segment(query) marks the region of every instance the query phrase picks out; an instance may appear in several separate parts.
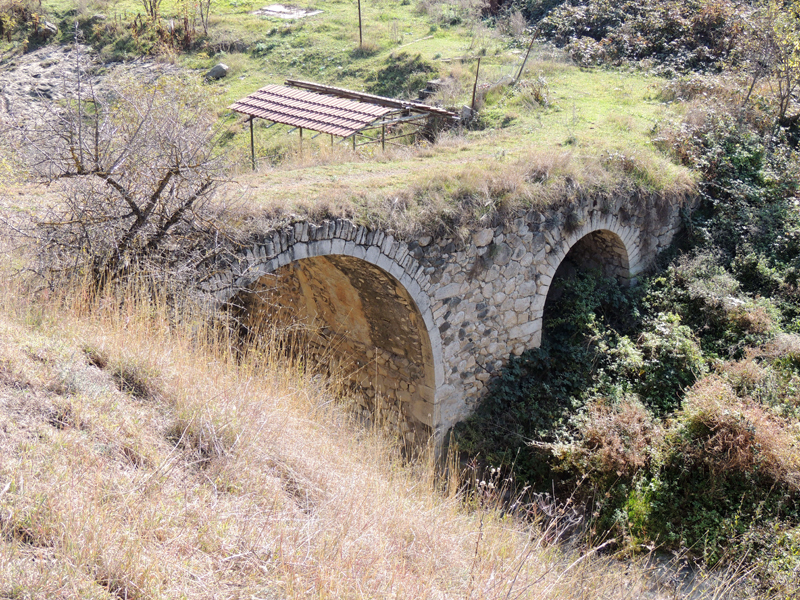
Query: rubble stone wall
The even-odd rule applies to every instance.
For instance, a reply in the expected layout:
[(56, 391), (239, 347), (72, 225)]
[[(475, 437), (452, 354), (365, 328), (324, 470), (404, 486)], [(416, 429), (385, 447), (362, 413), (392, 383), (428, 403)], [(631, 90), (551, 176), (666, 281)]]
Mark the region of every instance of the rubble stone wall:
[[(474, 410), (488, 383), (502, 368), (510, 356), (541, 344), (543, 313), (550, 286), (559, 268), (597, 268), (630, 284), (670, 244), (680, 225), (680, 207), (648, 201), (634, 210), (622, 199), (618, 206), (572, 206), (550, 211), (530, 211), (495, 227), (475, 230), (467, 239), (421, 237), (405, 240), (340, 219), (319, 223), (299, 222), (278, 231), (267, 232), (232, 265), (208, 284), (223, 303), (243, 288), (251, 290), (252, 319), (272, 320), (281, 312), (322, 332), (314, 337), (320, 359), (337, 355), (336, 364), (349, 364), (353, 385), (363, 391), (365, 410), (393, 412), (400, 428), (408, 437), (443, 433)], [(258, 289), (262, 293), (260, 304), (252, 299)]]

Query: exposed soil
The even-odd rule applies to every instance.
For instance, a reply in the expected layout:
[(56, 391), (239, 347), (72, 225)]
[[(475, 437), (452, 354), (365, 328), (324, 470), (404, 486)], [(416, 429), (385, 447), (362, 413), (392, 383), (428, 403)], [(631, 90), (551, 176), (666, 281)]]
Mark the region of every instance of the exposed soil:
[(76, 54), (74, 45), (62, 46), (54, 44), (39, 48), (32, 52), (4, 57), (0, 64), (0, 124), (16, 125), (35, 120), (49, 101), (63, 99), (67, 93), (75, 95), (79, 60), (83, 64), (87, 77), (82, 83), (82, 94), (88, 94), (92, 87), (96, 93), (103, 94), (108, 88), (113, 76), (131, 76), (148, 80), (152, 80), (163, 74), (180, 72), (181, 68), (173, 64), (148, 60), (137, 60), (125, 63), (99, 64), (96, 53), (88, 46), (78, 45)]
[(254, 11), (250, 14), (261, 16), (274, 17), (285, 19), (296, 19), (320, 14), (324, 11), (318, 10), (304, 9), (296, 6), (280, 4), (273, 4)]

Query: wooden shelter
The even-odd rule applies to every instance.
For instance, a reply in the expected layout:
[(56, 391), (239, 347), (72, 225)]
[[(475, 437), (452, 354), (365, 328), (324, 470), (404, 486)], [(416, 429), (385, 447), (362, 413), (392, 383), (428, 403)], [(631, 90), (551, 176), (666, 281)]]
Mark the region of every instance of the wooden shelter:
[[(305, 81), (287, 80), (285, 86), (270, 84), (231, 105), (232, 110), (248, 116), (250, 125), (252, 165), (255, 169), (255, 155), (253, 122), (256, 117), (271, 121), (272, 125), (283, 124), (300, 130), (301, 145), (304, 129), (327, 134), (345, 139), (352, 139), (353, 148), (364, 145), (380, 143), (383, 148), (393, 140), (411, 135), (418, 136), (433, 118), (456, 123), (459, 117), (456, 113), (417, 102), (399, 100)], [(392, 130), (403, 123), (416, 125), (411, 131), (397, 132)]]

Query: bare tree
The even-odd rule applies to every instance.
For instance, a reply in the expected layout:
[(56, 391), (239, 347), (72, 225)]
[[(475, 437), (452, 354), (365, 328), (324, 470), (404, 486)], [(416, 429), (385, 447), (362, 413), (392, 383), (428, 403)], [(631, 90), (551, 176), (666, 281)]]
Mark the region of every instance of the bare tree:
[(140, 0), (142, 5), (145, 10), (146, 14), (150, 17), (153, 22), (157, 21), (159, 16), (162, 0)]
[(198, 277), (200, 267), (214, 251), (212, 241), (218, 233), (208, 204), (222, 175), (223, 164), (215, 148), (214, 116), (206, 105), (198, 86), (179, 78), (162, 78), (150, 86), (130, 80), (119, 81), (107, 93), (99, 94), (82, 74), (77, 82), (71, 82), (65, 103), (49, 104), (37, 124), (16, 130), (15, 146), (34, 176), (48, 185), (61, 185), (61, 202), (36, 218), (27, 235), (36, 242), (39, 259), (38, 272), (52, 282), (60, 278), (87, 277), (100, 288), (129, 274), (134, 267), (148, 267), (148, 272), (165, 281), (180, 281)]
[(203, 27), (204, 35), (208, 36), (208, 32), (210, 11), (212, 0), (198, 0), (198, 9), (202, 26)]
[(777, 113), (776, 122), (783, 125), (789, 117), (788, 113), (795, 95), (800, 87), (800, 0), (767, 0), (749, 17), (747, 46), (745, 48), (750, 81), (743, 105), (747, 103), (758, 83), (765, 79), (769, 82), (776, 104)]

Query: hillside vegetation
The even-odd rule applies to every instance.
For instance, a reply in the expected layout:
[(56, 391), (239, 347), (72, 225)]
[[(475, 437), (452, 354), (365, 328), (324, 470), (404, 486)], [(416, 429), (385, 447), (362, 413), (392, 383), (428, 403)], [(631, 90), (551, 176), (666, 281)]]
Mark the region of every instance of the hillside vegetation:
[[(4, 75), (0, 161), (3, 256), (0, 325), (0, 596), (14, 598), (263, 598), (621, 598), (702, 596), (795, 598), (800, 591), (800, 235), (799, 156), (800, 13), (796, 2), (517, 0), (504, 3), (362, 0), (365, 43), (359, 45), (355, 2), (297, 3), (323, 12), (292, 21), (258, 15), (256, 2), (0, 0), (0, 68)], [(548, 303), (543, 346), (511, 359), (473, 417), (454, 430), (447, 465), (435, 464), (430, 448), (405, 457), (389, 432), (351, 421), (346, 395), (297, 356), (285, 356), (274, 342), (247, 346), (220, 315), (208, 315), (192, 288), (209, 264), (257, 230), (305, 217), (343, 216), (405, 236), (424, 233), (458, 237), (522, 211), (623, 194), (633, 202), (652, 196), (686, 205), (685, 232), (635, 289), (587, 271), (555, 283), (561, 297)], [(354, 151), (325, 137), (300, 143), (285, 127), (256, 126), (257, 170), (249, 170), (249, 128), (226, 106), (263, 85), (295, 77), (412, 99), (430, 78), (444, 81), (433, 102), (457, 109), (470, 103), (478, 56), (477, 118), (428, 142)], [(53, 60), (63, 60), (66, 84), (37, 86)], [(220, 61), (231, 67), (226, 79), (203, 82), (203, 73)], [(92, 95), (86, 103), (75, 95), (78, 71)], [(664, 552), (682, 562), (663, 573)]]

